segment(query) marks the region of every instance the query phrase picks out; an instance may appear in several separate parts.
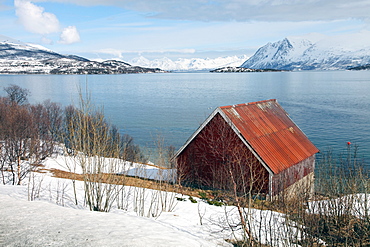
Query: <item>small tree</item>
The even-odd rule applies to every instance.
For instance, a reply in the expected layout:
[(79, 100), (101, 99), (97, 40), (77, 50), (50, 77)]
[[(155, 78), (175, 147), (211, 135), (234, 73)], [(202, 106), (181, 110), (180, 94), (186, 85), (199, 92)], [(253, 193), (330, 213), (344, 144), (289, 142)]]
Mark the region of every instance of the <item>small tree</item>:
[(46, 100), (43, 104), (44, 109), (46, 118), (47, 118), (47, 129), (48, 133), (53, 140), (56, 141), (61, 142), (62, 129), (63, 119), (63, 111), (60, 104)]
[[(1, 159), (3, 183), (21, 184), (22, 180), (28, 175), (39, 162), (53, 152), (54, 140), (52, 139), (48, 130), (48, 116), (45, 115), (45, 108), (41, 105), (22, 105), (16, 104), (5, 98), (2, 98), (0, 102), (0, 110), (1, 114), (0, 121)], [(5, 168), (10, 175), (6, 182), (4, 170)]]
[(9, 85), (11, 86), (5, 87), (4, 86), (4, 91), (7, 93), (8, 97), (12, 103), (18, 104), (22, 104), (27, 102), (28, 98), (29, 94), (30, 96), (30, 92), (28, 89), (22, 88), (17, 85), (13, 84)]
[(11, 85), (3, 89), (9, 95), (0, 99), (0, 130), (1, 150), (0, 154), (2, 182), (4, 183), (21, 184), (22, 180), (34, 169), (39, 162), (53, 152), (56, 139), (56, 133), (58, 128), (58, 113), (60, 116), (60, 110), (55, 103), (50, 103), (31, 105), (25, 104), (30, 91), (15, 85)]

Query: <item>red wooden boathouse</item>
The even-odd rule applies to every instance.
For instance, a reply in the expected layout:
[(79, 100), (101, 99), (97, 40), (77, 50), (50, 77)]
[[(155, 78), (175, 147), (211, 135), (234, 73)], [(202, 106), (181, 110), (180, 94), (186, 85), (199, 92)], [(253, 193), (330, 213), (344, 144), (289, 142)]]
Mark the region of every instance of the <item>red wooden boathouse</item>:
[(295, 185), (301, 186), (302, 181), (308, 180), (312, 182), (315, 163), (315, 154), (319, 151), (295, 123), (291, 120), (286, 112), (275, 99), (243, 104), (219, 107), (213, 112), (179, 150), (175, 155), (178, 171), (178, 178), (181, 183), (205, 188), (230, 189), (236, 184), (239, 192), (263, 193), (272, 196), (276, 195), (287, 188), (291, 188)]

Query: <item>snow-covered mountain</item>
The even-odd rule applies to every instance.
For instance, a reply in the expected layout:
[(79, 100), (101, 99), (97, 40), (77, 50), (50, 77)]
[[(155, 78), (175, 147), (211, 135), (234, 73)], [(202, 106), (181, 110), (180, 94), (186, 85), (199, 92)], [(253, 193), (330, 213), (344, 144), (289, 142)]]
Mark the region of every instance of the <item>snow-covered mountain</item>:
[(193, 58), (189, 59), (185, 58), (180, 58), (174, 61), (166, 57), (159, 59), (149, 60), (142, 56), (135, 58), (130, 61), (130, 64), (151, 68), (160, 68), (164, 70), (173, 71), (188, 71), (205, 70), (209, 70), (222, 67), (235, 67), (239, 66), (248, 58), (245, 54), (241, 56), (232, 56), (213, 58), (214, 59), (208, 58)]
[(329, 37), (321, 35), (309, 35), (305, 37), (288, 37), (282, 40), (273, 43), (269, 43), (258, 49), (256, 53), (240, 66), (245, 68), (262, 69), (298, 70), (338, 70), (370, 64), (370, 32), (357, 33), (357, 34), (342, 36), (335, 36)]
[(4, 74), (114, 74), (137, 73), (148, 73), (165, 72), (155, 68), (145, 68), (134, 66), (124, 62), (111, 60), (102, 62), (92, 61), (85, 58), (74, 55), (63, 55), (38, 45), (29, 44), (0, 35), (0, 73)]
[(81, 57), (75, 56), (62, 55), (46, 48), (40, 45), (31, 44), (22, 42), (2, 35), (0, 35), (0, 59), (5, 60), (14, 60), (31, 61), (51, 59), (70, 58), (81, 61), (89, 61), (89, 60)]

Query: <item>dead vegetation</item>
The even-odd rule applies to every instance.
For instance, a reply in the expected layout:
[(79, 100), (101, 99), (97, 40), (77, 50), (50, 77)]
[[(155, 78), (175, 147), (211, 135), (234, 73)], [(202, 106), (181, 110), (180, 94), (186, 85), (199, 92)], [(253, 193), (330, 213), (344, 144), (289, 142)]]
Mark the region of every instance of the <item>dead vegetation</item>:
[[(132, 186), (137, 187), (156, 190), (162, 190), (165, 183), (167, 192), (174, 192), (193, 197), (199, 197), (200, 194), (205, 193), (206, 197), (212, 199), (216, 198), (214, 195), (214, 191), (197, 189), (180, 186), (177, 184), (173, 184), (161, 181), (156, 181), (138, 177), (124, 175), (108, 174), (103, 174), (101, 182), (105, 183), (109, 182), (118, 185)], [(84, 181), (84, 175), (53, 168), (49, 169), (41, 168), (36, 171), (40, 173), (45, 173), (50, 172), (53, 177), (74, 180), (80, 181)]]

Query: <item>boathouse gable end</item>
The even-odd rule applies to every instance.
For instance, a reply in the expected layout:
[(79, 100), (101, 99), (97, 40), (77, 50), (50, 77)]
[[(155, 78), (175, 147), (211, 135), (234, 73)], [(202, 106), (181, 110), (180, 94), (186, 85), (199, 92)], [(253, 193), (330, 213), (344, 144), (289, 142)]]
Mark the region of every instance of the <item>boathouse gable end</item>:
[[(239, 183), (248, 184), (247, 177), (254, 177), (253, 181), (261, 187), (252, 186), (258, 190), (273, 195), (278, 193), (284, 188), (291, 185), (312, 173), (314, 168), (315, 154), (318, 150), (292, 120), (281, 106), (274, 100), (269, 100), (221, 107), (217, 108), (179, 150), (176, 154), (175, 158), (177, 162), (179, 178), (184, 182), (212, 188), (218, 188), (227, 186), (227, 180), (231, 173), (240, 174)], [(288, 183), (278, 184), (283, 177), (287, 178)], [(304, 173), (296, 171), (304, 169)]]

